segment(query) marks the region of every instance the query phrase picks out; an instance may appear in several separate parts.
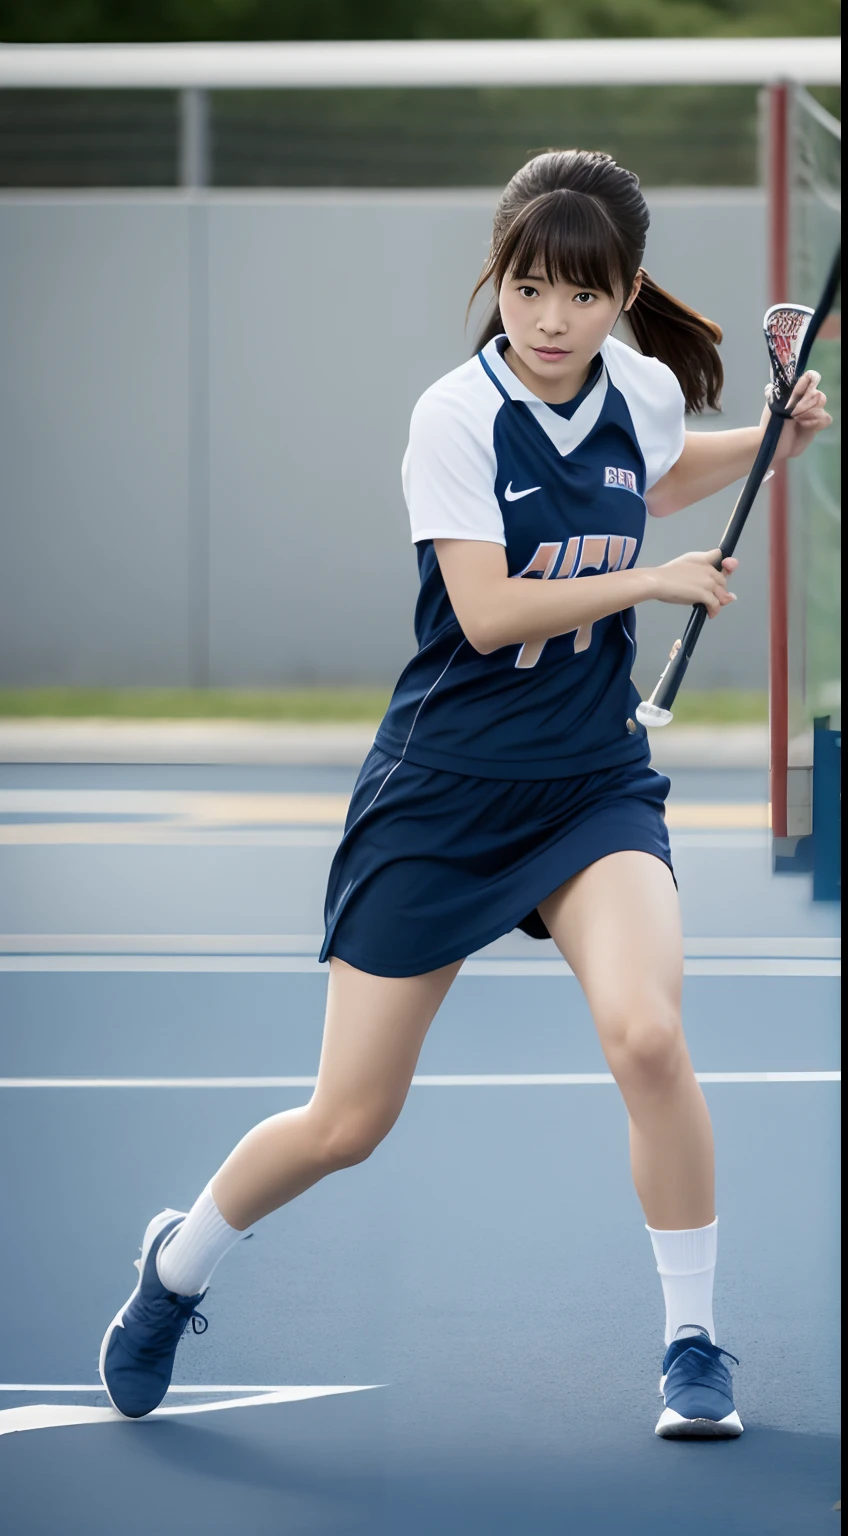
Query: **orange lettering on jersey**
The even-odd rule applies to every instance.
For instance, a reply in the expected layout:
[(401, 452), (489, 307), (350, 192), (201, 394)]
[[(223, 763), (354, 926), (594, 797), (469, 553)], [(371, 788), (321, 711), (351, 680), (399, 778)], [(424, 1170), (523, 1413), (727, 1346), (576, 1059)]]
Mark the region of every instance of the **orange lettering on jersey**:
[(517, 655), (515, 666), (520, 669), (535, 667), (547, 642), (543, 641), (522, 644)]
[(548, 579), (551, 575), (562, 547), (562, 543), (545, 543), (539, 545), (531, 560), (525, 568), (516, 574), (519, 577), (529, 576), (537, 573), (544, 579)]
[(584, 536), (579, 563), (576, 569), (575, 575), (586, 569), (600, 570), (606, 559), (610, 536)]
[[(587, 570), (604, 571), (617, 571), (628, 567), (637, 549), (637, 539), (628, 536), (614, 535), (587, 535), (569, 538), (556, 579), (570, 579)], [(529, 563), (517, 576), (537, 575), (544, 579), (551, 579), (563, 544), (540, 544)], [(536, 667), (547, 641), (524, 643), (519, 649), (515, 664), (516, 668), (525, 669)], [(591, 646), (593, 623), (588, 623), (566, 632), (574, 635), (574, 653), (581, 653)]]
[[(605, 563), (611, 536), (584, 536), (579, 562), (574, 575), (579, 575), (582, 570), (601, 570)], [(591, 643), (593, 624), (589, 623), (580, 626), (573, 631), (566, 632), (574, 634), (574, 652), (580, 653), (588, 649)]]
[(612, 572), (627, 568), (635, 550), (637, 541), (633, 538), (618, 535), (614, 535), (609, 537), (608, 570)]
[[(521, 572), (515, 573), (519, 578), (537, 574), (543, 579), (550, 579), (562, 547), (561, 542), (540, 544), (528, 565)], [(545, 641), (521, 646), (515, 664), (517, 668), (530, 668), (536, 665), (542, 653)]]
[(561, 565), (556, 578), (570, 578), (574, 571), (581, 541), (579, 536), (573, 536), (568, 541)]
[(612, 535), (609, 540), (608, 561), (608, 570), (611, 572), (619, 569), (624, 553), (626, 540), (624, 536), (618, 535)]

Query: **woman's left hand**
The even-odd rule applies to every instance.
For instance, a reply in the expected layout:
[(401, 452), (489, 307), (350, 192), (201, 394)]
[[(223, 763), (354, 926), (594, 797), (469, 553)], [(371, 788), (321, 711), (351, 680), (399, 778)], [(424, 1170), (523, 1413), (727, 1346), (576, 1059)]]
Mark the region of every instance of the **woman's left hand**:
[[(793, 413), (791, 419), (785, 420), (775, 455), (775, 462), (798, 456), (807, 448), (817, 434), (831, 425), (833, 419), (826, 409), (826, 396), (819, 388), (821, 374), (811, 370), (803, 374), (796, 383), (789, 400), (788, 407)], [(767, 404), (761, 418), (761, 426), (764, 430), (772, 416)]]

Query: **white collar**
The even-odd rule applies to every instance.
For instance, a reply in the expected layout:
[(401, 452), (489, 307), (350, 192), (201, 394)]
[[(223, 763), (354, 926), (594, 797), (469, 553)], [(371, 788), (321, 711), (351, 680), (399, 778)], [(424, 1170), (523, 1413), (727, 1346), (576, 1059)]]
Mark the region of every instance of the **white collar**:
[(520, 401), (527, 405), (561, 456), (565, 457), (581, 443), (596, 424), (603, 406), (608, 386), (608, 374), (602, 348), (602, 367), (596, 383), (570, 419), (560, 415), (525, 386), (511, 370), (498, 349), (499, 337), (494, 337), (481, 351), (487, 365), (511, 400)]

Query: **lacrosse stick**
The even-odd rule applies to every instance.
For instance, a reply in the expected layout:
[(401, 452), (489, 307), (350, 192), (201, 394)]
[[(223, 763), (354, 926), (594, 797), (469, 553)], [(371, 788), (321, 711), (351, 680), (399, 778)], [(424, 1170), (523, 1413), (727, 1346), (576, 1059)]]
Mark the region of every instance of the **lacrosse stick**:
[[(722, 537), (717, 565), (733, 554), (758, 492), (769, 470), (784, 422), (792, 413), (787, 407), (795, 382), (804, 372), (815, 339), (832, 306), (840, 280), (840, 253), (838, 249), (816, 311), (804, 306), (785, 304), (772, 306), (766, 313), (763, 324), (771, 368), (771, 382), (768, 389), (768, 401), (772, 416), (766, 428), (757, 456)], [(666, 726), (673, 718), (671, 710), (707, 616), (706, 608), (699, 604), (693, 608), (682, 638), (675, 643), (668, 662), (649, 700), (640, 703), (636, 711), (639, 722), (650, 727)]]

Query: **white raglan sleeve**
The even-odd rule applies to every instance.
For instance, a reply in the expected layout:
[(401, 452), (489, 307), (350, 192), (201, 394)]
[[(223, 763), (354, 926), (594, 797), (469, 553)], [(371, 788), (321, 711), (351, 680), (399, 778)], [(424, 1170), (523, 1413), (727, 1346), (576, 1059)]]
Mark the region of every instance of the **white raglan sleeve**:
[(650, 489), (670, 470), (680, 457), (685, 445), (685, 402), (681, 387), (674, 373), (664, 364), (652, 359), (657, 368), (656, 413), (656, 436), (652, 433), (649, 447), (651, 462), (646, 458), (647, 479), (645, 489)]
[(685, 401), (679, 382), (670, 368), (656, 358), (643, 355), (615, 338), (609, 337), (602, 347), (602, 353), (612, 381), (625, 396), (646, 470), (646, 490), (650, 490), (677, 462), (685, 446)]
[(403, 489), (408, 509), (413, 543), (442, 537), (506, 544), (502, 515), (494, 491), (497, 467), (493, 441), (494, 418), (501, 401), (464, 399), (462, 391), (444, 395), (436, 386), (420, 398), (412, 414), (409, 441), (402, 468)]

